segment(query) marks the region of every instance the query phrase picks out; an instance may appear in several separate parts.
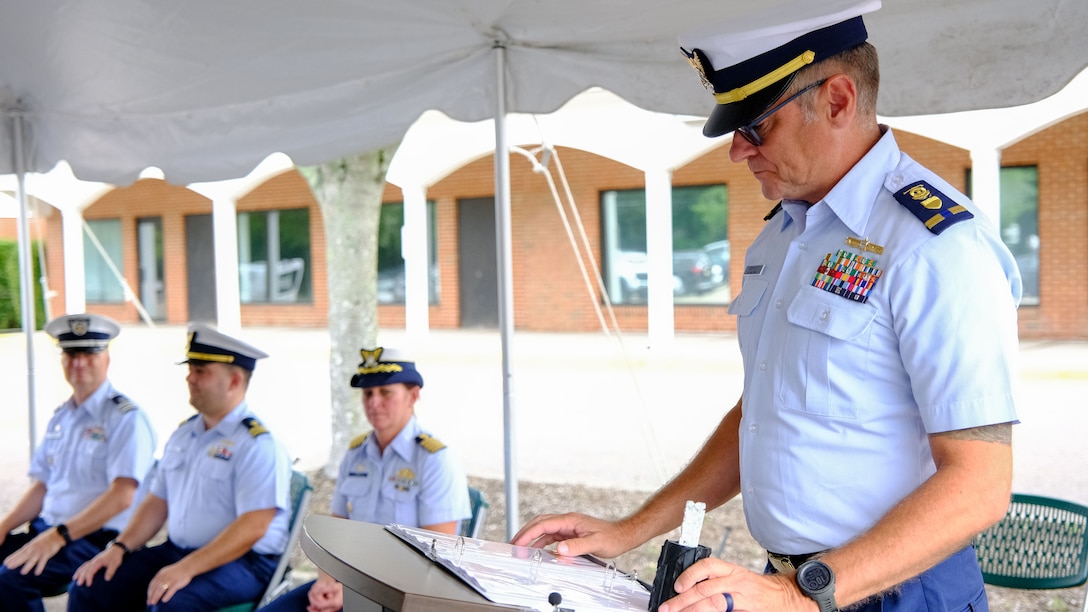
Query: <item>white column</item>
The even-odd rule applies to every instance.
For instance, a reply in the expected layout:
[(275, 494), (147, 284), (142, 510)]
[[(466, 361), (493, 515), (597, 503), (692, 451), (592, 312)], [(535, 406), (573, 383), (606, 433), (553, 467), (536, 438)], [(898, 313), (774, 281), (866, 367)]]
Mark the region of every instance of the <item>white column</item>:
[(64, 264), (65, 310), (70, 314), (86, 312), (85, 268), (83, 224), (82, 211), (62, 208), (62, 233)]
[(995, 227), (1000, 228), (1000, 167), (1001, 153), (1000, 149), (984, 147), (985, 148), (974, 148), (970, 150), (972, 164), (971, 181), (971, 192), (973, 201), (991, 221)]
[(405, 306), (406, 334), (413, 341), (425, 339), (429, 330), (429, 296), (428, 283), (430, 274), (429, 265), (429, 246), (431, 242), (428, 232), (426, 194), (425, 187), (418, 185), (402, 187), (403, 198), (404, 223), (401, 233), (402, 256), (405, 262)]
[(217, 304), (217, 327), (226, 334), (237, 333), (241, 330), (238, 258), (237, 223), (236, 201), (234, 198), (220, 195), (213, 199), (213, 225)]
[(648, 338), (651, 348), (671, 344), (674, 338), (674, 315), (672, 257), (672, 221), (671, 172), (667, 170), (652, 170), (645, 173), (648, 277)]

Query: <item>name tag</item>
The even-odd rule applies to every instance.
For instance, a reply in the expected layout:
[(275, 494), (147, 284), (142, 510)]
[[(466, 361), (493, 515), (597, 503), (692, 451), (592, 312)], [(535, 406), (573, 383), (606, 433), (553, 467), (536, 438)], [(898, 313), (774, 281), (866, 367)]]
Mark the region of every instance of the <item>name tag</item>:
[(746, 266), (743, 273), (745, 276), (752, 275), (761, 275), (764, 269), (764, 265), (760, 264), (758, 265), (752, 265)]

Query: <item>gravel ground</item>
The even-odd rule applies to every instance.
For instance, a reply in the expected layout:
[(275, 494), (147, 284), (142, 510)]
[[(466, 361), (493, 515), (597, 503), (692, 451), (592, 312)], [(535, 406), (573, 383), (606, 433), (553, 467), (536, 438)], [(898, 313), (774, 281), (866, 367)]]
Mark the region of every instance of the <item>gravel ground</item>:
[[(645, 492), (571, 485), (522, 482), (519, 489), (519, 508), (522, 524), (537, 514), (561, 512), (575, 510), (603, 518), (617, 518), (636, 510), (649, 495)], [(701, 544), (710, 547), (715, 555), (756, 571), (762, 571), (765, 564), (765, 554), (748, 533), (739, 500), (734, 500), (706, 514)], [(1059, 590), (1024, 591), (987, 586), (991, 609), (995, 612), (1030, 612), (1079, 610), (1084, 592), (1083, 588)], [(470, 477), (469, 484), (481, 490), (491, 506), (481, 535), (483, 540), (505, 541), (506, 523), (504, 516), (505, 494), (503, 481)], [(628, 572), (636, 571), (642, 579), (652, 583), (661, 543), (666, 539), (677, 539), (679, 534), (678, 529), (616, 559), (617, 567)], [(327, 513), (334, 483), (317, 471), (309, 474), (315, 490), (310, 512)], [(314, 567), (299, 549), (294, 554), (299, 580), (308, 579), (313, 575)]]

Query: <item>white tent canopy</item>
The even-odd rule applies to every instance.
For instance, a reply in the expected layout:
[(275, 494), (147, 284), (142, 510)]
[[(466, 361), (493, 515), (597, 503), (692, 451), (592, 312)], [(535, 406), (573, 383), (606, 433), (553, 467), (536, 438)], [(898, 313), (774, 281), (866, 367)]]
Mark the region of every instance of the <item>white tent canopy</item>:
[[(302, 166), (396, 142), (423, 111), (435, 108), (460, 121), (494, 117), (496, 96), (495, 45), (505, 47), (505, 107), (510, 112), (550, 112), (589, 86), (600, 86), (643, 108), (685, 114), (705, 114), (712, 102), (677, 49), (676, 34), (685, 28), (778, 7), (791, 18), (845, 4), (844, 0), (686, 0), (676, 3), (641, 0), (505, 0), (407, 0), (400, 2), (355, 1), (314, 5), (300, 0), (238, 0), (234, 2), (117, 0), (80, 3), (48, 1), (6, 4), (0, 11), (0, 108), (27, 118), (27, 170), (43, 172), (65, 159), (79, 178), (127, 185), (147, 166), (157, 166), (176, 184), (242, 177), (271, 152), (281, 151)], [(886, 0), (884, 7), (866, 19), (882, 58), (883, 79), (879, 110), (886, 115), (910, 115), (1018, 105), (1054, 94), (1087, 64), (1081, 37), (1088, 20), (1088, 3), (1068, 0), (960, 0)], [(14, 172), (10, 122), (4, 121), (0, 141), (0, 173)]]

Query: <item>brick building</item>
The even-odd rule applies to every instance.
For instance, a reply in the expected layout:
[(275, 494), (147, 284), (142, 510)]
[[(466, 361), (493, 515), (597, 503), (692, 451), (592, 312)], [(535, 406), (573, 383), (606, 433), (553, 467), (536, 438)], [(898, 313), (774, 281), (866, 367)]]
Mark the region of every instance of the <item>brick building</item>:
[[(1065, 119), (1002, 150), (1002, 232), (1013, 251), (1021, 254), (1028, 295), (1020, 309), (1021, 338), (1088, 338), (1088, 263), (1082, 253), (1088, 236), (1088, 112)], [(741, 255), (764, 223), (763, 216), (774, 205), (761, 197), (758, 184), (745, 167), (728, 161), (728, 141), (673, 170), (674, 328), (678, 332), (735, 330), (735, 321), (727, 313), (731, 287), (740, 287)], [(186, 188), (149, 178), (108, 192), (82, 211), (84, 217), (135, 294), (150, 296), (152, 318), (177, 325), (194, 318), (200, 308), (198, 284), (209, 277), (208, 240), (212, 201)], [(319, 208), (302, 176), (292, 168), (274, 176), (237, 200), (243, 325), (324, 326), (328, 309), (324, 257), (325, 235)], [(596, 307), (602, 303), (600, 290), (591, 298), (549, 184), (517, 155), (511, 157), (514, 324), (518, 330), (593, 331), (601, 328)], [(429, 327), (454, 328), (488, 323), (471, 313), (476, 287), (464, 261), (490, 249), (479, 230), (493, 224), (494, 167), (491, 154), (465, 163), (425, 190), (432, 234)], [(593, 255), (602, 268), (619, 327), (625, 331), (646, 331), (647, 305), (638, 295), (620, 294), (623, 240), (646, 243), (624, 227), (637, 227), (638, 199), (645, 200), (646, 173), (589, 151), (559, 146), (555, 156), (560, 160)], [(726, 265), (695, 291), (682, 286), (678, 255), (681, 250), (704, 258), (684, 234), (703, 230), (697, 221), (684, 222), (675, 205), (690, 189), (694, 219), (718, 219), (707, 235), (727, 240)], [(966, 192), (972, 156), (966, 150), (897, 129), (900, 148)], [(378, 259), (394, 262), (379, 273), (379, 321), (383, 327), (404, 327), (403, 264), (398, 261), (399, 237), (385, 235)], [(108, 272), (90, 270), (99, 257), (87, 243), (87, 307), (122, 321), (138, 321), (141, 314)], [(61, 214), (49, 214), (44, 223), (52, 312), (64, 312), (65, 296), (62, 280), (65, 277)], [(405, 199), (400, 187), (387, 183), (383, 199), (393, 212)], [(1016, 219), (1006, 220), (1006, 195), (1018, 198)], [(399, 223), (394, 215), (382, 231), (396, 233)], [(474, 215), (482, 214), (485, 221), (471, 233)], [(0, 232), (15, 235), (10, 223), (0, 225)], [(485, 305), (494, 290), (483, 284)]]

